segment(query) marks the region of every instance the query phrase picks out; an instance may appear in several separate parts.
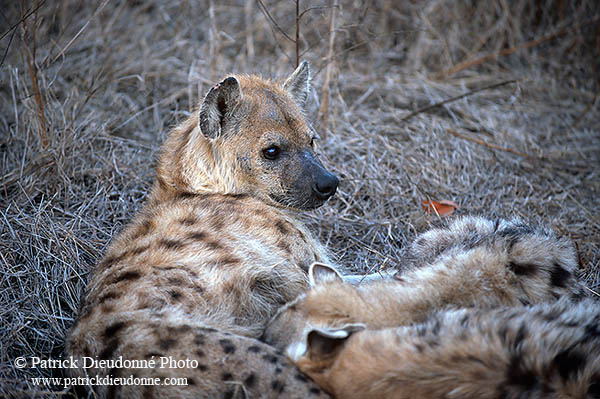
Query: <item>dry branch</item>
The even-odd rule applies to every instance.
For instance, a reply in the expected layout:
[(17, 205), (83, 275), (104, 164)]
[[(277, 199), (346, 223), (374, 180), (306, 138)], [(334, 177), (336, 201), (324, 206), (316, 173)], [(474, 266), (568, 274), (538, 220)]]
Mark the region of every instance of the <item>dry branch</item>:
[(422, 113), (449, 103), (469, 96), (482, 91), (499, 87), (509, 84), (514, 83), (520, 81), (517, 79), (509, 80), (493, 84), (478, 88), (457, 96), (420, 108), (412, 112), (400, 119), (401, 121), (405, 121), (413, 117), (418, 114)]
[(328, 123), (330, 88), (330, 83), (334, 59), (333, 55), (335, 39), (335, 22), (337, 11), (337, 7), (334, 3), (334, 0), (331, 0), (331, 5), (329, 23), (329, 39), (327, 57), (327, 64), (324, 81), (322, 89), (322, 100), (319, 112), (319, 118), (322, 132), (323, 140), (325, 140), (327, 136)]
[(537, 158), (528, 154), (520, 152), (510, 148), (501, 146), (491, 143), (486, 142), (480, 139), (470, 137), (457, 132), (456, 130), (448, 128), (450, 129), (446, 129), (447, 132), (457, 137), (480, 144), (492, 149), (512, 153), (520, 156), (526, 158), (533, 159), (537, 159)]

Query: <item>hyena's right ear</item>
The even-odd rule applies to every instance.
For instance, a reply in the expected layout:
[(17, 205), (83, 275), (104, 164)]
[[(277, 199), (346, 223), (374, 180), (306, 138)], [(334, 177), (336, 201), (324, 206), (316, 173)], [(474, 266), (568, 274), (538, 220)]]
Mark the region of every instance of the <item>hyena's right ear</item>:
[(298, 105), (299, 105), (303, 110), (310, 91), (310, 85), (311, 77), (309, 63), (303, 60), (290, 77), (289, 76), (282, 86), (287, 90)]
[(200, 108), (199, 115), (199, 127), (205, 137), (214, 139), (221, 136), (224, 123), (227, 117), (231, 116), (233, 110), (240, 100), (242, 95), (238, 80), (234, 77), (228, 77), (221, 82), (210, 89), (205, 98)]
[(342, 349), (347, 340), (353, 333), (364, 330), (366, 329), (366, 325), (361, 323), (355, 323), (351, 324), (347, 324), (341, 327), (324, 329), (314, 329), (308, 333), (306, 338), (307, 352), (308, 357), (313, 361), (323, 360), (325, 358), (331, 358), (336, 356), (338, 352)]
[(309, 276), (309, 282), (312, 287), (322, 284), (333, 282), (343, 282), (343, 278), (335, 269), (328, 265), (319, 262), (315, 262), (310, 265), (308, 274)]

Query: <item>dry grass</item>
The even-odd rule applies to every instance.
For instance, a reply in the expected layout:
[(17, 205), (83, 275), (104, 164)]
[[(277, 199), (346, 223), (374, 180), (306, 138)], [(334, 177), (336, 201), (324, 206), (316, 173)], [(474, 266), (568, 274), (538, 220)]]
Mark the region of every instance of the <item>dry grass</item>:
[[(357, 270), (400, 266), (404, 247), (418, 233), (439, 220), (422, 212), (421, 201), (447, 199), (460, 203), (459, 215), (517, 216), (549, 225), (577, 242), (584, 279), (596, 291), (600, 283), (600, 102), (597, 98), (600, 87), (600, 4), (594, 0), (571, 2), (561, 0), (466, 2), (436, 0), (397, 2), (382, 0), (365, 3), (342, 1), (336, 18), (335, 63), (329, 88), (329, 133), (320, 147), (328, 165), (343, 179), (336, 199), (305, 218), (341, 262)], [(0, 396), (56, 396), (29, 382), (29, 376), (61, 374), (59, 370), (15, 369), (11, 360), (19, 356), (59, 357), (88, 273), (108, 243), (142, 204), (152, 179), (155, 153), (170, 126), (185, 118), (210, 85), (227, 72), (260, 72), (268, 76), (284, 76), (294, 68), (296, 47), (270, 21), (257, 2), (249, 0), (228, 2), (206, 1), (102, 1), (63, 0), (46, 2), (14, 31), (6, 31), (38, 3), (24, 1), (2, 8), (0, 54), (7, 54), (0, 68), (0, 340)], [(317, 89), (323, 86), (329, 38), (329, 1), (316, 2), (301, 2), (301, 8), (317, 7), (302, 16), (300, 34), (300, 56), (312, 62)], [(292, 39), (294, 35), (295, 3), (262, 0), (270, 15)], [(518, 81), (477, 92), (415, 114), (411, 112), (485, 86), (514, 79)], [(320, 93), (315, 91), (308, 116), (316, 119)]]

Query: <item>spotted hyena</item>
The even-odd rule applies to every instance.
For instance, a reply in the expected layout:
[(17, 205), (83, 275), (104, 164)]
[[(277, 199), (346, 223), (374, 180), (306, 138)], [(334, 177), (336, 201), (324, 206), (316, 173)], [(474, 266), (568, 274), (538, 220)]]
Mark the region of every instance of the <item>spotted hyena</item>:
[[(191, 398), (276, 397), (297, 398), (326, 397), (325, 393), (298, 371), (281, 353), (257, 340), (269, 319), (281, 305), (295, 298), (308, 288), (307, 269), (312, 262), (328, 262), (326, 252), (298, 219), (297, 211), (318, 208), (335, 193), (339, 180), (324, 168), (315, 154), (315, 132), (304, 117), (303, 109), (309, 91), (310, 67), (303, 62), (285, 82), (270, 81), (256, 76), (229, 76), (209, 91), (197, 112), (170, 133), (161, 151), (155, 183), (145, 207), (112, 242), (103, 259), (94, 269), (88, 283), (78, 318), (68, 338), (66, 353), (81, 363), (84, 358), (99, 360), (125, 359), (144, 360), (168, 359), (186, 361), (184, 367), (173, 367), (184, 363), (163, 363), (164, 367), (129, 368), (113, 363), (94, 363), (94, 367), (70, 370), (77, 376), (157, 377), (162, 385), (138, 386), (107, 385), (94, 388), (99, 397), (166, 397)], [(169, 377), (187, 378), (185, 386), (165, 386)]]
[[(370, 282), (356, 287), (345, 283), (334, 269), (319, 263), (311, 265), (309, 275), (313, 288), (281, 308), (268, 325), (263, 340), (283, 350), (300, 368), (337, 397), (372, 397), (368, 395), (345, 396), (354, 389), (360, 393), (359, 385), (382, 393), (373, 387), (386, 385), (373, 374), (365, 372), (364, 379), (358, 378), (359, 370), (348, 371), (349, 381), (344, 378), (345, 368), (353, 355), (357, 355), (356, 366), (363, 370), (381, 361), (381, 370), (391, 366), (386, 357), (372, 357), (370, 362), (363, 362), (355, 352), (365, 351), (364, 358), (379, 352), (374, 348), (379, 345), (387, 351), (399, 351), (389, 358), (399, 362), (410, 344), (403, 343), (400, 332), (408, 334), (409, 329), (390, 330), (386, 333), (374, 331), (425, 322), (436, 312), (462, 308), (478, 309), (483, 312), (501, 306), (511, 306), (519, 309), (528, 305), (550, 302), (563, 297), (579, 301), (585, 294), (575, 275), (578, 263), (573, 246), (568, 240), (558, 237), (550, 230), (525, 224), (517, 220), (489, 220), (477, 217), (468, 217), (457, 220), (446, 228), (432, 230), (417, 238), (410, 251), (415, 266), (392, 281)], [(506, 350), (501, 346), (484, 347), (486, 332), (482, 331), (478, 337), (469, 343), (470, 354), (480, 353), (480, 359), (492, 352)], [(444, 361), (447, 368), (462, 370), (462, 360), (450, 361), (443, 352), (450, 349), (442, 347), (439, 353), (432, 350), (422, 359), (422, 363)], [(388, 383), (404, 393), (403, 381), (413, 372), (416, 377), (427, 376), (409, 368)], [(328, 348), (334, 342), (341, 342), (352, 334), (367, 329), (349, 342), (348, 351)], [(448, 332), (457, 331), (462, 326), (449, 323)], [(398, 336), (390, 342), (377, 344), (376, 340)], [(336, 388), (338, 382), (349, 389), (340, 391)], [(426, 380), (413, 382), (424, 386), (430, 383)], [(447, 345), (452, 346), (458, 342), (448, 339)], [(338, 356), (346, 363), (336, 363)], [(414, 355), (418, 357), (421, 352), (417, 350)], [(413, 389), (405, 392), (419, 393)]]
[(434, 314), (425, 322), (408, 326), (375, 330), (344, 326), (326, 332), (315, 331), (308, 335), (307, 354), (297, 360), (297, 366), (336, 398), (353, 399), (412, 399), (416, 398), (479, 399), (523, 398), (534, 399), (600, 398), (600, 306), (597, 301), (588, 299), (575, 304), (564, 298), (556, 302), (523, 307), (502, 307), (486, 310), (476, 308), (452, 310)]

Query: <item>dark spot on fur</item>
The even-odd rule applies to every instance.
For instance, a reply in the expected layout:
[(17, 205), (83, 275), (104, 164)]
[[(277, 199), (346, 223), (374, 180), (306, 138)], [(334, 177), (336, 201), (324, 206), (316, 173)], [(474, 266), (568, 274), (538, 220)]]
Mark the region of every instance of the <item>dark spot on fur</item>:
[(283, 392), (285, 388), (285, 384), (279, 380), (274, 380), (271, 385), (272, 389), (276, 392), (281, 393)]
[(285, 240), (280, 240), (277, 244), (278, 248), (282, 250), (285, 254), (290, 254), (292, 253), (291, 248), (288, 242), (284, 241)]
[(157, 175), (156, 178), (158, 184), (160, 188), (164, 189), (168, 189), (169, 187), (165, 180), (159, 175)]
[(232, 399), (234, 395), (234, 391), (230, 390), (227, 390), (224, 394), (224, 399)]
[(178, 192), (176, 198), (179, 199), (185, 199), (194, 198), (198, 195), (196, 194), (191, 192), (187, 192), (183, 191), (182, 192)]
[(188, 238), (195, 241), (204, 241), (207, 237), (208, 236), (205, 232), (197, 231), (196, 232), (192, 232), (187, 235)]
[(116, 276), (112, 282), (112, 284), (115, 284), (120, 282), (127, 281), (135, 280), (141, 277), (140, 273), (136, 271), (128, 271), (126, 272), (119, 274), (121, 275)]
[(197, 223), (198, 222), (196, 218), (192, 216), (186, 216), (186, 217), (179, 219), (180, 224), (188, 226), (191, 226)]
[(162, 239), (158, 241), (158, 244), (162, 247), (169, 250), (174, 250), (183, 248), (186, 244), (184, 242), (177, 240), (166, 239)]
[(262, 358), (267, 361), (273, 364), (277, 363), (278, 361), (278, 360), (277, 356), (271, 355), (272, 354), (267, 354), (262, 357)]
[(130, 251), (130, 255), (135, 256), (139, 255), (148, 250), (150, 247), (149, 245), (145, 245), (134, 249)]
[(206, 246), (211, 250), (217, 251), (225, 249), (222, 244), (214, 240), (210, 240), (205, 242)]
[(525, 390), (530, 390), (534, 388), (537, 383), (537, 379), (534, 373), (530, 370), (524, 368), (523, 363), (523, 359), (518, 355), (513, 355), (511, 358), (506, 377), (508, 385), (517, 386)]
[(177, 301), (182, 295), (180, 291), (172, 290), (167, 291), (172, 299)]
[(208, 367), (206, 365), (202, 364), (199, 363), (197, 367), (200, 371), (204, 371), (208, 370)]
[(295, 375), (295, 378), (300, 381), (304, 383), (307, 383), (309, 381), (307, 377), (304, 375), (299, 373)]
[(220, 344), (223, 350), (226, 354), (230, 354), (235, 353), (235, 351), (236, 349), (231, 340), (227, 339), (223, 339), (219, 340), (219, 344)]
[(415, 344), (415, 348), (419, 353), (423, 353), (424, 349), (424, 346), (420, 344)]
[(188, 376), (187, 380), (187, 384), (190, 385), (196, 385), (195, 380), (193, 378), (189, 378)]
[(281, 220), (278, 220), (275, 224), (275, 226), (280, 234), (284, 236), (288, 235), (291, 232), (289, 227), (286, 225), (290, 224)]
[(531, 303), (528, 299), (524, 298), (518, 298), (519, 301), (522, 305), (527, 306), (531, 305)]
[(116, 322), (105, 328), (103, 335), (105, 338), (109, 338), (114, 336), (115, 335), (121, 330), (127, 326), (126, 322), (120, 321), (122, 322)]
[(166, 339), (159, 340), (158, 344), (160, 348), (161, 349), (166, 351), (167, 350), (171, 348), (178, 343), (177, 342), (175, 339), (170, 338), (166, 338)]
[[(221, 217), (216, 217), (212, 219), (211, 224), (213, 231), (217, 231), (217, 232), (222, 230), (224, 226), (224, 219)], [(232, 209), (228, 209), (223, 213), (230, 214), (234, 212)]]
[(283, 370), (279, 367), (278, 366), (275, 370), (275, 374), (280, 374), (282, 371)]
[(533, 264), (520, 264), (512, 262), (510, 262), (508, 266), (509, 269), (514, 273), (519, 276), (530, 276), (535, 274), (537, 270), (537, 266)]
[(521, 344), (525, 338), (527, 334), (527, 329), (525, 325), (525, 323), (522, 323), (519, 328), (515, 337), (515, 339), (513, 343), (513, 348), (517, 349)]
[(184, 280), (180, 277), (171, 277), (167, 279), (168, 284), (177, 286), (181, 286), (184, 284)]
[(250, 387), (254, 386), (256, 382), (256, 377), (254, 373), (251, 373), (244, 381), (245, 386)]
[(262, 350), (261, 349), (259, 346), (254, 345), (247, 348), (248, 352), (257, 353), (258, 353)]
[(196, 285), (195, 287), (194, 285), (194, 291), (195, 289), (196, 293), (200, 294), (204, 293), (204, 288), (201, 286), (200, 285)]
[(553, 362), (563, 380), (567, 380), (582, 370), (586, 362), (586, 358), (584, 354), (580, 352), (571, 350), (566, 350), (561, 352), (554, 358)]
[(459, 322), (462, 327), (466, 327), (468, 326), (469, 318), (470, 318), (469, 314), (465, 314), (461, 319)]
[(98, 299), (98, 304), (101, 304), (108, 300), (117, 298), (120, 296), (118, 292), (114, 291), (110, 291), (103, 295)]
[(319, 395), (323, 392), (318, 388), (316, 387), (312, 387), (309, 391), (311, 394), (315, 395)]
[(551, 285), (561, 288), (565, 288), (569, 279), (571, 278), (571, 273), (559, 264), (554, 264), (554, 267), (550, 270)]
[(218, 258), (218, 262), (223, 265), (230, 264), (237, 264), (241, 262), (241, 260), (235, 256), (227, 255), (228, 256), (223, 256)]
[(600, 374), (595, 374), (597, 375), (592, 376), (591, 381), (592, 381), (588, 389), (588, 396), (589, 396), (594, 399), (600, 399)]
[(98, 355), (99, 359), (104, 360), (111, 358), (114, 353), (118, 348), (120, 344), (118, 337), (114, 337), (108, 341), (106, 345), (103, 349)]
[(209, 327), (205, 327), (203, 328), (202, 329), (202, 330), (208, 333), (213, 333), (217, 332), (217, 330), (213, 328)]
[(441, 328), (441, 322), (438, 318), (438, 320), (436, 320), (433, 327), (432, 328), (431, 333), (434, 335), (438, 335)]
[(509, 244), (509, 250), (512, 250), (512, 248), (523, 236), (533, 234), (535, 230), (531, 226), (524, 224), (515, 224), (504, 229), (500, 231), (498, 231), (498, 235), (504, 237), (508, 240)]
[(148, 234), (152, 228), (153, 224), (151, 220), (144, 220), (136, 229), (131, 237), (131, 240), (135, 240)]
[(226, 372), (221, 375), (221, 379), (224, 381), (229, 381), (233, 380), (233, 375), (231, 373), (227, 372)]
[(105, 258), (102, 262), (101, 260), (100, 266), (104, 267), (105, 268), (109, 268), (120, 262), (126, 256), (126, 252), (116, 256), (112, 256)]
[(200, 350), (198, 350), (195, 352), (197, 357), (201, 358), (206, 356), (204, 351)]

